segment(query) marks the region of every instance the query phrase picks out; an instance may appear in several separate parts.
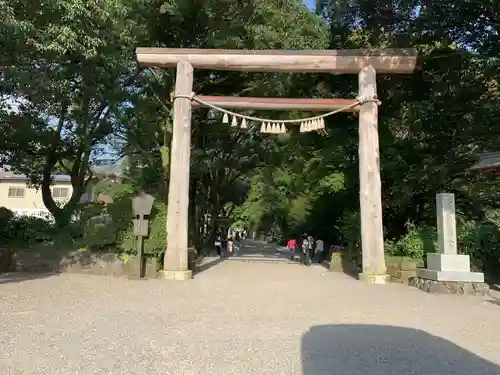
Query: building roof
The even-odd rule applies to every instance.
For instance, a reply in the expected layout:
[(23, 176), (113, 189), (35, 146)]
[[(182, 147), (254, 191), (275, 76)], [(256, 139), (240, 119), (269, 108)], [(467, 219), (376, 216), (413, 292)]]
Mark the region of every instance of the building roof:
[(488, 153), (483, 153), (478, 155), (479, 159), (477, 163), (470, 168), (470, 170), (496, 169), (500, 169), (500, 152), (486, 152)]
[[(22, 174), (17, 174), (9, 171), (1, 170), (0, 171), (0, 180), (21, 181), (29, 180), (28, 179), (28, 177)], [(71, 182), (71, 178), (69, 175), (59, 174), (55, 174), (52, 176), (54, 182)]]

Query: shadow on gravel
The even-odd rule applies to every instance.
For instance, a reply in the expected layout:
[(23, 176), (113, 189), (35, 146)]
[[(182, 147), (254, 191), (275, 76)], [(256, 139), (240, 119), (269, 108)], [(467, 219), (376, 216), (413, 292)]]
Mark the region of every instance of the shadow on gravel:
[(391, 375), (500, 375), (500, 367), (444, 339), (429, 334), (423, 331), (414, 329), (390, 326), (364, 325), (325, 325), (311, 327), (309, 331), (303, 335), (301, 346), (303, 375)]
[(215, 257), (211, 260), (200, 265), (196, 265), (194, 276), (208, 270), (213, 267), (225, 260), (223, 258)]
[(496, 282), (497, 283), (490, 283), (490, 289), (496, 291), (500, 292), (500, 283)]
[(496, 299), (492, 299), (494, 300), (488, 300), (487, 302), (495, 305), (500, 306), (500, 300)]
[(48, 277), (60, 275), (57, 273), (35, 273), (13, 272), (7, 273), (0, 274), (0, 286), (5, 284), (16, 283), (33, 280), (46, 278)]

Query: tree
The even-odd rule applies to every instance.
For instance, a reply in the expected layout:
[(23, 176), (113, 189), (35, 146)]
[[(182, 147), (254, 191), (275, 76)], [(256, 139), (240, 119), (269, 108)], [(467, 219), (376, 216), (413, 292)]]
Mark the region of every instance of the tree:
[[(26, 3), (21, 1), (10, 1), (2, 6), (6, 8), (7, 20), (3, 37), (0, 64), (4, 67), (2, 71), (3, 95), (20, 104), (16, 111), (3, 110), (0, 124), (2, 133), (9, 135), (8, 141), (2, 145), (4, 161), (16, 171), (26, 174), (34, 185), (41, 188), (44, 204), (54, 217), (59, 226), (67, 226), (92, 175), (90, 168), (92, 158), (106, 150), (106, 144), (121, 125), (117, 115), (127, 104), (128, 95), (133, 88), (134, 79), (133, 48), (144, 33), (138, 20), (139, 9), (134, 1), (110, 0), (100, 1), (52, 0), (40, 7), (26, 7)], [(73, 193), (65, 205), (59, 207), (52, 197), (50, 186), (56, 167), (62, 168), (71, 178)]]
[[(458, 209), (467, 218), (476, 217), (494, 204), (491, 194), (477, 194), (478, 190), (491, 189), (491, 180), (487, 186), (484, 180), (471, 178), (465, 174), (476, 154), (483, 151), (495, 150), (499, 136), (498, 123), (500, 113), (498, 55), (500, 49), (497, 10), (490, 1), (458, 3), (452, 0), (439, 2), (406, 0), (396, 1), (325, 1), (318, 1), (317, 12), (328, 22), (330, 30), (330, 49), (363, 48), (417, 47), (420, 58), (416, 72), (410, 76), (378, 76), (378, 90), (382, 103), (379, 120), (384, 219), (387, 238), (397, 238), (407, 231), (405, 223), (409, 220), (421, 225), (433, 224), (435, 194), (443, 190), (456, 192)], [(301, 230), (316, 231), (335, 240), (342, 225), (342, 217), (353, 217), (349, 213), (359, 211), (357, 156), (357, 119), (353, 116), (341, 115), (328, 121), (329, 134), (324, 137), (309, 135), (289, 139), (285, 146), (275, 151), (281, 156), (270, 161), (269, 169), (273, 172), (262, 171), (252, 180), (248, 200), (234, 213), (239, 217), (258, 222), (260, 230), (269, 231), (273, 225), (279, 225), (281, 232), (295, 234)], [(355, 97), (357, 89), (356, 76), (320, 76), (315, 81), (325, 97)], [(323, 182), (333, 182), (332, 189), (324, 191), (315, 188)], [(301, 188), (299, 195), (293, 188), (297, 182)], [(314, 173), (307, 174), (309, 165), (314, 165)], [(275, 174), (287, 177), (276, 182)], [(294, 150), (293, 155), (286, 152), (290, 147)], [(268, 187), (264, 189), (259, 188), (265, 183)]]
[[(184, 0), (158, 4), (159, 14), (150, 20), (151, 39), (149, 45), (170, 47), (219, 48), (260, 48), (317, 49), (326, 45), (327, 30), (321, 20), (309, 12), (301, 1), (289, 0), (276, 4), (260, 0), (224, 1), (206, 0), (202, 1)], [(193, 112), (191, 182), (191, 228), (199, 227), (200, 220), (208, 214), (214, 217), (234, 211), (234, 205), (242, 199), (234, 193), (245, 194), (246, 188), (240, 188), (249, 173), (266, 161), (266, 156), (274, 141), (260, 135), (257, 127), (252, 127), (247, 131), (231, 129), (209, 110), (197, 110)], [(165, 201), (167, 196), (169, 160), (168, 154), (171, 136), (171, 106), (169, 97), (174, 88), (172, 71), (144, 73), (142, 90), (129, 114), (124, 152), (135, 156), (135, 164), (142, 167), (135, 169), (135, 179), (143, 188), (157, 193)], [(218, 71), (214, 72), (196, 71), (194, 90), (198, 93), (218, 95), (285, 96), (291, 94), (300, 95), (300, 90), (311, 92), (315, 90), (314, 82), (309, 75), (277, 74), (253, 74)]]

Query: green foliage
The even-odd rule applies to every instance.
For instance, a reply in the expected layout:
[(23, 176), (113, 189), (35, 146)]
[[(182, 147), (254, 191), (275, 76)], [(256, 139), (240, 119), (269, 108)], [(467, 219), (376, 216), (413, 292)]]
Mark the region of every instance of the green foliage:
[(349, 251), (359, 251), (361, 244), (361, 229), (360, 216), (358, 212), (351, 211), (349, 212), (345, 212), (340, 222), (340, 232), (347, 243)]
[[(41, 218), (29, 217), (15, 217), (13, 212), (4, 207), (0, 207), (0, 236), (2, 240), (1, 246), (10, 246), (21, 247), (28, 246), (40, 243), (54, 243), (62, 246), (73, 243), (77, 235), (71, 230), (60, 231), (54, 224)], [(72, 225), (69, 229), (73, 229)]]
[(420, 261), (425, 260), (426, 253), (431, 252), (437, 252), (437, 234), (435, 229), (426, 227), (417, 227), (411, 222), (406, 222), (407, 233), (395, 242), (389, 245), (387, 250), (391, 255), (400, 256), (407, 256)]
[(107, 215), (97, 216), (93, 217), (87, 221), (84, 226), (83, 238), (83, 244), (87, 246), (92, 249), (98, 249), (103, 248), (107, 246), (115, 245), (117, 238), (117, 233), (111, 217)]
[(8, 223), (14, 218), (14, 213), (10, 210), (2, 206), (0, 206), (0, 224), (6, 225)]
[(84, 228), (83, 239), (83, 243), (92, 248), (106, 248), (119, 246), (119, 243), (123, 240), (124, 234), (128, 232), (132, 225), (133, 214), (132, 209), (132, 198), (135, 193), (133, 189), (130, 185), (122, 184), (116, 192), (111, 203), (106, 206), (99, 204), (92, 204), (88, 205), (82, 210), (81, 221)]
[(288, 208), (287, 219), (287, 223), (292, 232), (296, 232), (300, 230), (306, 223), (309, 218), (312, 208), (311, 196), (299, 195), (291, 200)]
[(85, 223), (92, 218), (96, 216), (98, 216), (104, 213), (105, 212), (105, 208), (104, 204), (100, 203), (96, 203), (92, 202), (93, 203), (86, 203), (79, 206), (78, 214), (79, 216), (79, 221)]
[[(155, 201), (152, 211), (150, 222), (149, 236), (144, 241), (144, 252), (155, 256), (159, 259), (166, 249), (167, 240), (166, 231), (167, 205), (159, 201)], [(132, 226), (130, 226), (119, 234), (118, 245), (121, 250), (128, 253), (135, 253), (137, 249), (136, 237), (133, 234), (133, 230)]]
[(4, 237), (4, 244), (18, 246), (24, 246), (47, 242), (63, 245), (73, 243), (73, 239), (69, 231), (61, 231), (52, 223), (40, 218), (30, 217), (15, 217), (4, 227), (8, 230), (6, 237)]
[(500, 272), (500, 210), (491, 210), (486, 213), (484, 219), (476, 221), (460, 221), (457, 235), (459, 252), (470, 255), (474, 268), (482, 271), (488, 274), (498, 275)]
[(49, 241), (53, 239), (56, 234), (56, 232), (52, 224), (45, 220), (39, 218), (27, 217), (21, 217), (15, 219), (11, 222), (10, 229), (13, 233), (13, 237), (17, 240), (27, 244), (32, 244), (38, 242)]
[(4, 242), (8, 242), (11, 238), (13, 234), (12, 235), (11, 228), (11, 224), (14, 217), (14, 213), (10, 210), (4, 207), (0, 207), (0, 237)]
[[(93, 203), (80, 204), (76, 212), (78, 220), (69, 224), (68, 230), (72, 237), (79, 240), (81, 239), (84, 245), (94, 248), (100, 248), (110, 244), (114, 244), (116, 239), (116, 233), (114, 232), (114, 228), (111, 222), (104, 223), (109, 219), (105, 215), (106, 213), (104, 204), (91, 202)], [(115, 238), (115, 240), (110, 239)]]
[(333, 194), (337, 193), (341, 191), (345, 188), (345, 175), (341, 172), (337, 172), (332, 174), (328, 174), (321, 178), (318, 182), (319, 191), (324, 194)]
[[(0, 65), (4, 67), (1, 94), (13, 101), (21, 102), (16, 111), (10, 111), (2, 101), (0, 108), (0, 129), (6, 140), (1, 143), (2, 156), (14, 171), (26, 174), (34, 185), (41, 188), (44, 203), (60, 227), (67, 227), (91, 176), (90, 160), (101, 153), (103, 148), (120, 131), (121, 123), (118, 119), (129, 96), (128, 90), (133, 83), (135, 68), (133, 61), (133, 51), (145, 29), (141, 14), (141, 2), (114, 0), (95, 1), (49, 0), (38, 6), (27, 8), (23, 1), (14, 0), (6, 3), (4, 11), (7, 16), (0, 38)], [(67, 203), (62, 207), (53, 199), (50, 187), (53, 172), (62, 171), (71, 176), (73, 192)]]
[(150, 229), (150, 233), (148, 237), (145, 241), (144, 247), (146, 254), (153, 254), (159, 257), (165, 250), (167, 245), (167, 236), (166, 232), (167, 216), (167, 206), (162, 202), (155, 202), (153, 214)]
[[(414, 75), (381, 75), (377, 82), (378, 95), (384, 103), (379, 115), (380, 161), (385, 235), (394, 241), (387, 246), (391, 252), (421, 258), (434, 247), (435, 194), (440, 191), (454, 191), (462, 220), (459, 231), (460, 247), (485, 269), (498, 264), (498, 225), (493, 213), (500, 201), (499, 179), (463, 173), (473, 164), (476, 152), (497, 150), (500, 137), (499, 43), (496, 10), (489, 1), (461, 2), (447, 0), (422, 3), (417, 15), (415, 1), (318, 0), (318, 15), (310, 13), (301, 0), (268, 1), (264, 0), (173, 0), (165, 2), (108, 0), (99, 1), (47, 0), (42, 7), (26, 7), (25, 1), (0, 1), (0, 12), (5, 17), (0, 39), (0, 65), (5, 67), (0, 95), (24, 102), (14, 113), (8, 108), (10, 100), (0, 100), (0, 163), (7, 162), (16, 170), (27, 174), (35, 185), (42, 187), (46, 206), (65, 227), (75, 209), (88, 174), (89, 161), (110, 146), (129, 158), (128, 184), (101, 183), (95, 190), (105, 192), (116, 200), (105, 209), (114, 220), (107, 228), (126, 251), (136, 251), (131, 232), (131, 196), (138, 188), (166, 198), (169, 179), (172, 109), (169, 97), (174, 87), (173, 71), (152, 73), (136, 70), (132, 52), (137, 45), (178, 48), (315, 49), (417, 47), (420, 61)], [(358, 118), (345, 112), (327, 120), (327, 134), (300, 134), (293, 128), (283, 137), (264, 136), (253, 126), (245, 131), (229, 128), (205, 109), (193, 111), (190, 195), (190, 227), (202, 227), (204, 217), (230, 216), (233, 222), (277, 240), (306, 231), (331, 243), (347, 242), (353, 250), (360, 246), (358, 147)], [(354, 97), (358, 89), (354, 76), (196, 71), (196, 91), (214, 95), (280, 97)], [(50, 180), (54, 170), (69, 173), (76, 189), (70, 204), (62, 209), (51, 199)], [(153, 217), (150, 251), (161, 252), (164, 214)], [(53, 236), (35, 222), (19, 229), (18, 236), (33, 241)], [(95, 246), (108, 241), (102, 223), (93, 228), (75, 225)], [(265, 114), (275, 119), (306, 116), (310, 113), (277, 111)], [(86, 224), (92, 216), (101, 215), (89, 207), (82, 211), (81, 222)], [(260, 111), (248, 111), (252, 115), (262, 115)]]
[(113, 202), (107, 205), (106, 209), (106, 213), (110, 215), (112, 219), (113, 225), (113, 229), (118, 232), (121, 232), (126, 230), (130, 227), (133, 216), (132, 205), (132, 197), (134, 196), (134, 192), (125, 187), (124, 190), (118, 194), (113, 197)]

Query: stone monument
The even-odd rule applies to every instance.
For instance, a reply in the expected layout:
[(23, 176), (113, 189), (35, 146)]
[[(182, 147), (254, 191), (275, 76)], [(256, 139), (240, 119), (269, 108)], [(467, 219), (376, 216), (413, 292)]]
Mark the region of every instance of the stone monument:
[(486, 294), (488, 290), (488, 286), (484, 283), (484, 274), (479, 272), (471, 272), (469, 255), (458, 254), (457, 247), (456, 229), (455, 206), (454, 194), (448, 193), (441, 193), (436, 196), (437, 221), (438, 239), (438, 247), (439, 253), (427, 253), (427, 268), (417, 270), (417, 277), (412, 280), (410, 284), (428, 292), (445, 292), (461, 294)]

